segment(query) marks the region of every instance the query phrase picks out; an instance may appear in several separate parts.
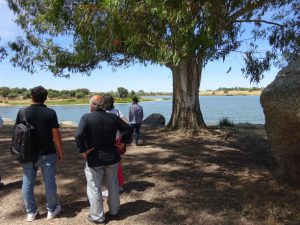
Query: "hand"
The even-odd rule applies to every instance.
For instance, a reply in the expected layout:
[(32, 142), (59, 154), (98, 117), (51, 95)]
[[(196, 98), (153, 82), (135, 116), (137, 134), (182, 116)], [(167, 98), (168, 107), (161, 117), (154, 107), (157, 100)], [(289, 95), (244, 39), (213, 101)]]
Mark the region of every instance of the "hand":
[(57, 163), (60, 164), (61, 164), (64, 158), (62, 153), (58, 153), (58, 159)]
[(121, 150), (125, 148), (126, 145), (124, 143), (120, 142), (121, 143), (116, 143), (115, 146), (117, 149), (117, 150)]
[(89, 153), (93, 150), (95, 149), (93, 148), (91, 148), (86, 151), (82, 153), (82, 155), (85, 159)]

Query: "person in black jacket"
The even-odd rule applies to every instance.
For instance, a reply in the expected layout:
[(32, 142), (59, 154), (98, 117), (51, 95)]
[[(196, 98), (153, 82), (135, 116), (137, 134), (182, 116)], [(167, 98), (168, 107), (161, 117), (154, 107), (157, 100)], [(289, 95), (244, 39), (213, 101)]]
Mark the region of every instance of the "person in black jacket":
[[(75, 137), (78, 149), (86, 160), (85, 173), (87, 181), (87, 193), (91, 208), (91, 213), (88, 217), (88, 220), (95, 223), (105, 223), (101, 186), (103, 182), (108, 188), (108, 201), (109, 213), (113, 216), (118, 214), (120, 206), (118, 178), (117, 172), (118, 170), (118, 163), (121, 159), (117, 149), (124, 147), (124, 145), (129, 143), (132, 133), (130, 126), (117, 116), (110, 113), (106, 113), (103, 104), (103, 97), (95, 94), (90, 101), (90, 113), (83, 115), (79, 123), (77, 131), (75, 133)], [(115, 138), (117, 130), (123, 133), (120, 145), (115, 145)], [(104, 183), (103, 181), (104, 176), (105, 178)]]

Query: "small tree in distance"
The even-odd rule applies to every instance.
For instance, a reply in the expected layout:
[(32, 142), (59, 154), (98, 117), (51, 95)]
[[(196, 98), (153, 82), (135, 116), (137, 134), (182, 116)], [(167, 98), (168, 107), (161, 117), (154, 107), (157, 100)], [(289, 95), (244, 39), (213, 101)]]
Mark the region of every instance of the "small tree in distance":
[(118, 95), (120, 98), (126, 98), (128, 95), (128, 90), (127, 89), (122, 87), (118, 87), (117, 89)]

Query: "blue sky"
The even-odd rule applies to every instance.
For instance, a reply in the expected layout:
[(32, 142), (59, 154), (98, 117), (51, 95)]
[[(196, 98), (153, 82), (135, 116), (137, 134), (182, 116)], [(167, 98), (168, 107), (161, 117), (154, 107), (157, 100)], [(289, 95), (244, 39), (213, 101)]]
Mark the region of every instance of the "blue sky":
[[(87, 88), (92, 91), (103, 92), (114, 90), (115, 92), (118, 87), (124, 87), (130, 90), (158, 91), (172, 92), (172, 75), (170, 70), (164, 67), (152, 65), (145, 67), (139, 64), (133, 66), (125, 69), (120, 68), (112, 72), (112, 68), (104, 66), (101, 70), (94, 70), (90, 77), (80, 74), (74, 74), (69, 79), (65, 78), (56, 78), (50, 73), (42, 70), (37, 73), (32, 75), (14, 67), (6, 60), (0, 64), (0, 86), (17, 87), (21, 87), (30, 88), (39, 85), (49, 88), (60, 90), (67, 90), (81, 88)], [(255, 86), (264, 87), (273, 81), (278, 71), (278, 68), (272, 68), (271, 71), (265, 73), (265, 78), (257, 85), (250, 84), (249, 79), (245, 79), (240, 70), (243, 64), (242, 56), (238, 53), (233, 53), (226, 58), (225, 62), (221, 61), (211, 62), (204, 68), (201, 81), (200, 90), (212, 90), (221, 87), (251, 87)], [(1, 17), (0, 24), (0, 31), (1, 43), (13, 40), (17, 36), (22, 34), (22, 32), (13, 21), (15, 16), (9, 10), (4, 0), (0, 0), (0, 13)], [(230, 73), (226, 73), (229, 67), (233, 68)]]

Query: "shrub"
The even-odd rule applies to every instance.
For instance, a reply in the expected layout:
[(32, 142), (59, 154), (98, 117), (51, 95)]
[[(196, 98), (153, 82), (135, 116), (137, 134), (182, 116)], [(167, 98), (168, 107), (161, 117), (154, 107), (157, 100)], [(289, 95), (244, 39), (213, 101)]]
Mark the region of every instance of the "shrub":
[(221, 127), (233, 127), (234, 125), (234, 123), (227, 118), (224, 118), (220, 120), (219, 125)]

